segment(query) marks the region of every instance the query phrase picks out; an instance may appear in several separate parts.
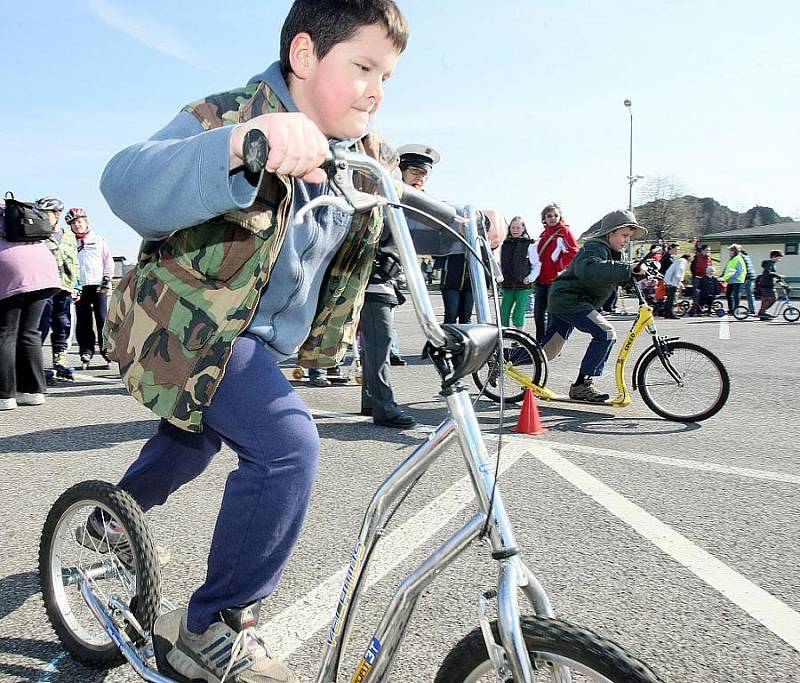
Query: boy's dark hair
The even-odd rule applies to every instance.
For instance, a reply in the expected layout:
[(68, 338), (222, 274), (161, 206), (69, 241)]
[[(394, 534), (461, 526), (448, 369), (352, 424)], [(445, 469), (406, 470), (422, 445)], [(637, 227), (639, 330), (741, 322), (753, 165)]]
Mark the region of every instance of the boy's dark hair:
[(289, 54), (290, 45), (295, 36), (303, 32), (308, 33), (314, 42), (315, 56), (320, 60), (326, 56), (334, 46), (351, 38), (359, 28), (376, 24), (382, 25), (386, 30), (388, 38), (400, 52), (404, 51), (408, 40), (409, 30), (407, 21), (393, 0), (295, 0), (283, 24), (280, 39), (280, 65), (285, 78), (291, 73)]
[(770, 258), (778, 257), (782, 257), (783, 253), (779, 250), (772, 250), (770, 253)]
[(709, 245), (702, 243), (704, 244), (700, 244), (698, 243), (695, 248), (697, 252), (700, 252), (709, 247), (707, 246)]

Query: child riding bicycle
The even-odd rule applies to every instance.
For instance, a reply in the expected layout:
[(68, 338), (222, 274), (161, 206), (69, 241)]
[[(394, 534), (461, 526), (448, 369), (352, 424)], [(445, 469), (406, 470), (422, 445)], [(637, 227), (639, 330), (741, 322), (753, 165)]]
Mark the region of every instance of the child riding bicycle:
[(762, 272), (760, 276), (761, 305), (758, 312), (759, 318), (763, 321), (768, 321), (774, 319), (774, 316), (768, 313), (769, 308), (774, 304), (777, 298), (775, 289), (776, 283), (785, 284), (783, 277), (776, 272), (776, 265), (783, 257), (783, 253), (779, 250), (771, 250), (769, 259), (762, 261)]
[(706, 269), (706, 275), (699, 280), (698, 289), (698, 312), (707, 315), (713, 315), (712, 306), (715, 299), (722, 291), (721, 283), (717, 278), (715, 268), (710, 265)]
[[(321, 165), (333, 139), (348, 141), (357, 149), (390, 164), (395, 153), (374, 134), (364, 137), (368, 123), (383, 101), (383, 82), (390, 77), (409, 37), (407, 22), (392, 0), (369, 0), (347, 3), (331, 0), (295, 0), (283, 25), (279, 60), (242, 88), (207, 97), (189, 105), (148, 141), (123, 150), (108, 163), (100, 186), (113, 211), (144, 238), (137, 268), (124, 278), (115, 294), (107, 326), (108, 346), (132, 395), (163, 419), (119, 484), (146, 510), (164, 503), (171, 493), (199, 475), (226, 442), (238, 453), (239, 466), (228, 478), (210, 549), (206, 580), (190, 599), (177, 642), (167, 659), (179, 674), (191, 679), (268, 682), (297, 680), (250, 628), (260, 600), (274, 591), (300, 533), (317, 469), (320, 439), (310, 413), (277, 366), (299, 350), (299, 362), (307, 367), (330, 367), (340, 359), (352, 337), (382, 224), (381, 210), (352, 218), (332, 206), (313, 211), (301, 227), (290, 227), (293, 215), (314, 197), (333, 193)], [(270, 152), (260, 173), (245, 169), (245, 150), (265, 149)], [(88, 520), (88, 533), (103, 533), (96, 518)]]
[(593, 378), (602, 375), (603, 368), (616, 339), (615, 329), (598, 311), (616, 287), (627, 282), (632, 274), (643, 274), (641, 268), (634, 271), (622, 254), (631, 239), (638, 239), (647, 234), (647, 230), (638, 224), (634, 212), (627, 210), (615, 210), (604, 216), (599, 226), (591, 235), (567, 269), (554, 282), (549, 293), (548, 310), (550, 317), (548, 328), (542, 341), (543, 349), (549, 361), (557, 357), (574, 329), (590, 334), (592, 338), (582, 361), (576, 381), (569, 388), (570, 399), (592, 402), (609, 401), (609, 394), (600, 391), (593, 385)]

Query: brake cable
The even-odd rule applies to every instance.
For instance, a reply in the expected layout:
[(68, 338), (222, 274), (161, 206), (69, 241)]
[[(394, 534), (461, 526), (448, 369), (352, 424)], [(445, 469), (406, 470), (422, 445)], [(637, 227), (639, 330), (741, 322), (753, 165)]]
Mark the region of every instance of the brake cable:
[[(502, 330), (498, 292), (494, 275), (481, 256), (464, 237), (446, 223), (420, 209), (406, 205), (401, 202), (397, 203), (387, 201), (385, 205), (418, 215), (439, 226), (456, 238), (478, 261), (491, 283), (496, 325), (498, 333), (497, 361), (499, 370), (498, 374), (499, 388), (499, 416), (500, 420), (498, 436), (495, 470), (492, 489), (487, 510), (485, 522), (480, 534), (481, 537), (486, 537), (491, 519), (496, 492), (499, 473), (504, 427), (504, 414), (505, 410), (504, 391), (504, 373), (502, 369), (504, 360)], [(406, 498), (425, 473), (424, 471), (409, 485), (387, 517), (387, 525)], [(481, 245), (486, 251), (487, 258), (493, 258), (490, 252), (488, 241), (481, 235)], [(488, 381), (488, 376), (487, 381), (473, 402), (473, 407), (483, 395)]]

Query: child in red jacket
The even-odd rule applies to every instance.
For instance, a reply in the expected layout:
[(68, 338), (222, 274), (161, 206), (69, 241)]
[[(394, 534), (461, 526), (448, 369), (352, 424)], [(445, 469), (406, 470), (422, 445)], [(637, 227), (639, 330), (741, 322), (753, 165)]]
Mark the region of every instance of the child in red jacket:
[(546, 316), (548, 297), (550, 286), (558, 275), (565, 270), (577, 253), (579, 249), (575, 239), (570, 230), (569, 225), (564, 222), (560, 207), (555, 202), (545, 206), (541, 212), (541, 218), (544, 228), (536, 245), (537, 250), (541, 264), (541, 270), (535, 284), (535, 296), (534, 311), (537, 342), (542, 340), (546, 329)]

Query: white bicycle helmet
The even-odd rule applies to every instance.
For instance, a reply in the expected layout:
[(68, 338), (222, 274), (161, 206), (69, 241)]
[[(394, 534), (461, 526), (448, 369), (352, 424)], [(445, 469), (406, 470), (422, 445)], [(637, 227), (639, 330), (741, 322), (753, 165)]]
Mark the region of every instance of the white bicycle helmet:
[(64, 207), (64, 203), (60, 200), (54, 197), (46, 196), (36, 200), (35, 207), (43, 211), (63, 211)]

